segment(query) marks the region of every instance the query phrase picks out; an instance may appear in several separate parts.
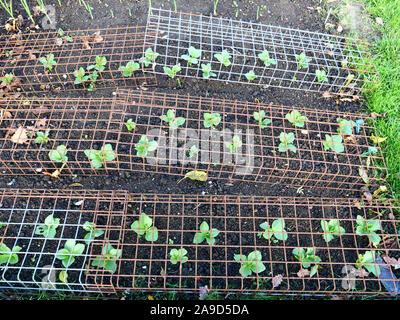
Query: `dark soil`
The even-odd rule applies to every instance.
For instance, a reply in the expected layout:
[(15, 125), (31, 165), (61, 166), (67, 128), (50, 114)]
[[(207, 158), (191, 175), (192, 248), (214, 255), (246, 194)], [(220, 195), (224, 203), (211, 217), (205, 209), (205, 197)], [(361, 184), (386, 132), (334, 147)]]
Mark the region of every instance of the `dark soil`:
[[(2, 176), (0, 183), (0, 188), (52, 189), (65, 188), (72, 183), (78, 182), (82, 184), (85, 189), (124, 190), (135, 193), (220, 194), (298, 196), (295, 188), (283, 185), (269, 185), (246, 183), (242, 182), (232, 184), (221, 181), (212, 181), (205, 183), (201, 183), (185, 180), (178, 184), (176, 176), (160, 175), (154, 175), (146, 173), (134, 173), (129, 175), (123, 172), (119, 174), (114, 172), (107, 176), (72, 177), (62, 177), (58, 180), (45, 176), (26, 177), (18, 176)], [(299, 91), (284, 90), (272, 88), (267, 90), (262, 90), (253, 86), (226, 84), (219, 82), (208, 83), (191, 79), (183, 79), (183, 88), (177, 88), (175, 82), (159, 78), (159, 87), (150, 89), (162, 92), (184, 94), (251, 101), (257, 99), (262, 102), (286, 105), (293, 105), (318, 109), (325, 109), (355, 112), (360, 112), (360, 105), (356, 103), (342, 103), (338, 105), (334, 99), (325, 99), (319, 94), (312, 94)], [(65, 31), (79, 29), (132, 26), (133, 25), (145, 25), (148, 11), (148, 1), (134, 1), (121, 4), (120, 0), (107, 0), (108, 8), (98, 4), (94, 5), (93, 15), (94, 19), (90, 19), (89, 14), (74, 1), (63, 1), (62, 9), (56, 5), (56, 14), (57, 28), (61, 28)], [(324, 18), (314, 10), (306, 9), (315, 6), (315, 0), (271, 0), (267, 2), (259, 0), (254, 1), (238, 1), (240, 9), (238, 18), (255, 22), (314, 31), (325, 32), (323, 24)], [(183, 0), (177, 0), (178, 10), (185, 12), (212, 14), (213, 10), (213, 1)], [(304, 196), (320, 196), (336, 198), (354, 196), (359, 194), (351, 194), (345, 190), (334, 192), (332, 191), (304, 188)], [(97, 97), (112, 97), (113, 90), (99, 90), (91, 93), (85, 92), (60, 93), (61, 96), (84, 97), (88, 96)], [(232, 5), (232, 1), (220, 0), (218, 5), (217, 14), (235, 19), (235, 11)], [(153, 7), (173, 8), (173, 1), (160, 1), (152, 0)], [(256, 21), (257, 6), (266, 3), (267, 8), (262, 10), (258, 21)], [(0, 11), (0, 22), (7, 19), (3, 11)], [(227, 215), (236, 211), (234, 206), (226, 211)], [(320, 252), (321, 259), (328, 260), (326, 253)], [(113, 9), (114, 17), (111, 16), (109, 9)], [(226, 239), (227, 242), (235, 242), (235, 239)], [(277, 256), (281, 255), (283, 260), (282, 252), (275, 252)], [(356, 257), (348, 257), (352, 262)], [(142, 256), (146, 257), (146, 252), (142, 252)], [(208, 256), (210, 252), (205, 252), (204, 256)], [(167, 272), (178, 272), (172, 269)], [(131, 17), (127, 8), (131, 9)], [(214, 258), (218, 260), (218, 252)], [(347, 247), (352, 247), (350, 241)], [(165, 251), (159, 253), (165, 256)], [(192, 239), (185, 239), (191, 243)]]

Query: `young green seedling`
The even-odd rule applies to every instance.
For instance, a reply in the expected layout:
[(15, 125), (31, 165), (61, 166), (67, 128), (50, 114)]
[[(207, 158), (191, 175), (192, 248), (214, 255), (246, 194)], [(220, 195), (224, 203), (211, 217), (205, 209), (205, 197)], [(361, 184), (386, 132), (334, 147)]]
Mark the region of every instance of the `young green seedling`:
[(2, 78), (1, 76), (0, 80), (3, 82), (8, 85), (10, 85), (12, 82), (14, 77), (12, 73), (9, 73), (5, 74)]
[(139, 156), (146, 157), (149, 151), (154, 151), (157, 149), (158, 145), (157, 141), (149, 141), (146, 136), (142, 135), (140, 139), (136, 145), (135, 143), (135, 148), (137, 151), (137, 155)]
[(51, 215), (47, 216), (45, 219), (44, 225), (40, 225), (36, 227), (35, 234), (44, 236), (46, 238), (50, 238), (50, 239), (55, 237), (57, 230), (58, 227), (60, 223), (60, 219), (58, 218), (54, 218), (52, 213)]
[(302, 115), (298, 110), (294, 110), (291, 112), (287, 113), (285, 117), (293, 126), (298, 127), (304, 127), (305, 123), (305, 121), (309, 121), (307, 117)]
[(257, 120), (260, 127), (262, 129), (266, 128), (271, 122), (271, 119), (267, 118), (266, 118), (264, 109), (259, 112), (254, 112), (253, 115), (254, 119)]
[(61, 162), (65, 165), (68, 161), (68, 157), (66, 155), (68, 151), (66, 146), (64, 145), (60, 145), (55, 149), (57, 150), (51, 150), (48, 155), (49, 155), (50, 160), (54, 161), (55, 162)]
[(311, 268), (310, 273), (310, 277), (311, 277), (316, 273), (318, 268), (319, 268), (318, 262), (321, 262), (321, 258), (314, 253), (315, 250), (312, 248), (307, 248), (305, 251), (304, 248), (293, 248), (292, 253), (297, 260), (302, 263), (302, 267), (306, 269), (310, 267), (312, 263), (313, 264), (316, 264)]
[(317, 81), (321, 83), (322, 82), (328, 82), (328, 78), (326, 74), (325, 70), (316, 70), (315, 72), (317, 77)]
[(71, 239), (70, 239), (66, 241), (64, 248), (59, 250), (56, 254), (56, 259), (58, 259), (62, 261), (62, 265), (66, 268), (67, 268), (74, 263), (75, 259), (75, 257), (82, 254), (85, 248), (85, 244), (76, 243), (76, 241)]
[(294, 133), (291, 133), (293, 132), (287, 134), (283, 132), (282, 131), (279, 137), (280, 141), (280, 142), (278, 151), (281, 152), (291, 151), (295, 153), (297, 152), (297, 148), (292, 144), (294, 142), (295, 138)]
[(102, 250), (102, 256), (98, 256), (97, 259), (93, 260), (91, 265), (99, 268), (103, 268), (113, 273), (115, 272), (117, 268), (117, 264), (116, 260), (120, 258), (122, 250), (113, 248), (111, 244), (107, 243), (106, 243)]
[(356, 268), (360, 268), (364, 267), (367, 271), (373, 274), (378, 278), (381, 272), (380, 267), (376, 262), (375, 257), (375, 251), (367, 251), (363, 254), (359, 254), (358, 258), (356, 262)]
[(59, 47), (60, 46), (62, 45), (64, 40), (68, 42), (72, 42), (74, 41), (73, 38), (67, 35), (65, 35), (65, 32), (60, 28), (59, 27), (58, 32), (59, 37), (57, 38), (56, 39), (56, 43)]
[(353, 127), (357, 125), (356, 122), (340, 118), (337, 118), (336, 121), (338, 122), (339, 126), (337, 129), (337, 132), (342, 135), (353, 135)]
[(144, 56), (141, 58), (140, 58), (139, 62), (145, 65), (145, 67), (149, 67), (150, 64), (153, 64), (159, 55), (158, 53), (154, 52), (153, 52), (152, 48), (148, 48), (145, 52)]
[(95, 223), (87, 221), (82, 226), (84, 230), (88, 232), (85, 236), (84, 239), (87, 245), (89, 245), (91, 241), (92, 241), (97, 237), (99, 237), (104, 234), (104, 231), (102, 230), (97, 230), (95, 227)]
[(263, 62), (266, 67), (269, 67), (271, 65), (277, 65), (276, 60), (270, 58), (269, 53), (267, 50), (264, 50), (264, 51), (258, 54), (258, 58)]
[(53, 68), (54, 67), (52, 66), (57, 64), (55, 60), (54, 59), (54, 54), (49, 54), (45, 57), (43, 57), (38, 60), (43, 64), (43, 66), (46, 68), (51, 72)]
[(339, 226), (339, 221), (335, 219), (333, 219), (329, 221), (321, 220), (321, 226), (324, 232), (323, 236), (322, 234), (323, 239), (327, 242), (329, 242), (334, 239), (334, 236), (338, 236), (341, 234), (345, 233), (345, 229), (344, 228)]
[(298, 63), (298, 70), (302, 69), (303, 68), (307, 69), (309, 67), (309, 63), (311, 60), (311, 58), (306, 57), (305, 52), (303, 52), (299, 55), (295, 54), (295, 57)]
[(133, 61), (129, 61), (125, 66), (120, 66), (119, 70), (123, 72), (123, 76), (126, 77), (131, 77), (135, 71), (139, 70), (140, 68), (140, 67), (139, 63)]
[(19, 246), (15, 246), (11, 249), (4, 243), (3, 242), (0, 246), (0, 265), (5, 264), (7, 263), (12, 265), (18, 263), (19, 258), (17, 253), (23, 249)]
[(36, 133), (36, 137), (34, 141), (34, 143), (39, 144), (44, 143), (42, 144), (47, 144), (45, 143), (49, 142), (48, 132), (43, 132), (39, 131), (37, 132)]
[(202, 74), (204, 79), (209, 79), (211, 77), (216, 77), (216, 74), (213, 72), (212, 71), (211, 63), (207, 63), (209, 64), (201, 64), (201, 66), (203, 74)]
[(115, 154), (114, 152), (111, 144), (106, 144), (100, 149), (102, 150), (96, 150), (92, 149), (83, 151), (88, 158), (90, 162), (92, 167), (96, 169), (101, 168), (108, 161), (113, 161), (115, 158)]
[(237, 150), (238, 149), (242, 146), (242, 142), (239, 136), (235, 135), (234, 135), (232, 139), (232, 143), (228, 142), (225, 142), (225, 146), (232, 152), (230, 153), (235, 153)]
[(214, 227), (211, 231), (207, 222), (203, 221), (200, 226), (200, 232), (197, 232), (194, 237), (193, 242), (193, 243), (198, 244), (202, 243), (205, 239), (209, 245), (214, 245), (216, 240), (215, 238), (219, 235), (220, 231)]
[(127, 120), (125, 124), (126, 127), (129, 132), (131, 132), (135, 129), (136, 125), (137, 124), (133, 121), (134, 120), (130, 118), (130, 119)]
[(257, 77), (253, 70), (251, 70), (245, 74), (246, 79), (250, 82), (256, 79)]
[(87, 71), (93, 70), (93, 69), (99, 72), (101, 72), (105, 70), (105, 67), (107, 63), (107, 61), (106, 57), (102, 56), (96, 56), (95, 61), (96, 62), (94, 65), (90, 65), (87, 67)]
[(81, 84), (88, 81), (90, 78), (90, 76), (85, 74), (87, 73), (83, 67), (78, 68), (80, 69), (75, 70), (73, 74), (75, 77), (74, 84)]
[(175, 249), (171, 249), (169, 255), (170, 253), (170, 262), (173, 264), (181, 263), (182, 264), (187, 262), (188, 258), (186, 255), (187, 255), (187, 250), (183, 248), (179, 249), (181, 250)]
[(158, 231), (157, 227), (154, 227), (152, 218), (151, 218), (144, 213), (142, 213), (139, 218), (139, 220), (134, 221), (131, 226), (132, 231), (133, 230), (141, 237), (143, 236), (146, 240), (152, 242), (157, 241), (158, 237)]
[(181, 71), (181, 68), (180, 63), (178, 63), (171, 68), (167, 67), (163, 67), (164, 73), (165, 73), (172, 79), (174, 79), (177, 73)]
[(323, 141), (324, 150), (328, 150), (331, 149), (331, 150), (336, 152), (339, 153), (344, 151), (344, 146), (342, 142), (343, 140), (341, 135), (333, 135), (333, 136), (326, 134), (325, 137), (325, 141)]
[(357, 215), (357, 217), (356, 224), (357, 222), (356, 234), (361, 235), (367, 235), (370, 241), (373, 245), (377, 245), (381, 242), (381, 237), (374, 232), (382, 230), (381, 227), (380, 221), (376, 220), (367, 220), (362, 217), (363, 216)]
[[(270, 228), (268, 221), (263, 223), (259, 226), (266, 232), (261, 232), (257, 234), (259, 238), (260, 237), (263, 237), (268, 240), (273, 240), (274, 242), (278, 242), (278, 240), (285, 240), (285, 242), (288, 238), (288, 234), (285, 230), (285, 223), (284, 219), (278, 219), (273, 221), (273, 222)], [(276, 238), (277, 240), (273, 239)]]
[(190, 67), (193, 64), (198, 64), (198, 59), (201, 55), (201, 50), (197, 49), (192, 46), (190, 46), (188, 50), (188, 55), (186, 54), (181, 56), (181, 58), (187, 61), (188, 61)]
[(221, 121), (221, 117), (219, 113), (205, 113), (203, 114), (204, 120), (204, 127), (206, 128), (210, 128), (214, 129)]
[(214, 54), (214, 57), (221, 63), (226, 67), (230, 66), (231, 64), (231, 60), (230, 62), (231, 56), (227, 50), (224, 50), (220, 53)]
[(167, 115), (165, 115), (161, 116), (161, 120), (168, 123), (171, 129), (176, 129), (180, 126), (182, 126), (185, 122), (185, 118), (181, 117), (176, 117), (175, 114), (175, 110), (171, 109), (170, 108), (167, 112)]
[(244, 277), (250, 276), (253, 272), (257, 274), (261, 273), (261, 272), (265, 271), (266, 267), (265, 266), (261, 261), (262, 261), (262, 255), (260, 251), (256, 250), (251, 252), (250, 252), (248, 256), (239, 254), (235, 254), (234, 256), (234, 260), (238, 262), (241, 262), (241, 268), (239, 269), (239, 273)]

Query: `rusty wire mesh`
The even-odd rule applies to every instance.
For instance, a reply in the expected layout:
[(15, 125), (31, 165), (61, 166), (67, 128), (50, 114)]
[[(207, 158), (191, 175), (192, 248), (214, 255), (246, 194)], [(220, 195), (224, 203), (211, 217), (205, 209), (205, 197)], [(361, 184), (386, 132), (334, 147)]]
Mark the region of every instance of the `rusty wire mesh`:
[[(172, 68), (179, 64), (180, 70), (175, 76), (190, 77), (236, 83), (242, 83), (267, 87), (274, 87), (319, 92), (327, 91), (343, 95), (351, 95), (364, 88), (370, 89), (377, 81), (378, 75), (375, 67), (369, 58), (367, 46), (363, 41), (349, 38), (296, 29), (261, 24), (227, 18), (192, 14), (156, 8), (151, 8), (149, 12), (146, 31), (155, 36), (145, 40), (148, 45), (154, 46), (158, 56), (154, 72), (168, 76), (164, 68)], [(201, 50), (201, 55), (190, 63), (182, 57), (187, 54), (190, 47)], [(217, 60), (216, 56), (226, 50), (231, 55), (225, 66)], [(265, 63), (258, 57), (262, 52), (266, 52)], [(212, 67), (205, 74), (202, 65)], [(248, 72), (254, 72), (254, 80), (251, 75), (247, 77)], [(318, 76), (317, 70), (326, 74)]]
[[(0, 77), (5, 77), (6, 73), (14, 76), (11, 82), (2, 81), (2, 95), (10, 95), (20, 92), (30, 93), (43, 92), (53, 92), (79, 90), (91, 90), (104, 88), (125, 87), (136, 87), (157, 84), (155, 76), (150, 73), (143, 74), (145, 67), (141, 64), (140, 69), (125, 77), (119, 68), (132, 61), (138, 62), (146, 48), (144, 47), (145, 27), (133, 27), (66, 31), (60, 35), (60, 31), (54, 31), (6, 36), (0, 37)], [(76, 79), (74, 72), (82, 67), (84, 71), (84, 76), (88, 77), (96, 70), (98, 79), (86, 79), (81, 83), (75, 83)], [(105, 70), (86, 69), (91, 65), (96, 65), (96, 56), (106, 58)], [(52, 54), (55, 65), (51, 66), (52, 70), (39, 60)], [(152, 38), (151, 33), (146, 35), (147, 39)]]
[[(77, 174), (81, 175), (106, 174), (114, 170), (134, 171), (175, 175), (181, 177), (194, 170), (206, 172), (209, 179), (224, 179), (232, 182), (241, 181), (335, 189), (358, 190), (368, 182), (370, 186), (383, 181), (386, 171), (379, 146), (372, 147), (369, 137), (376, 134), (373, 121), (360, 114), (354, 114), (252, 103), (140, 91), (119, 91), (115, 99), (68, 99), (46, 100), (36, 99), (5, 102), (3, 119), (0, 123), (0, 174), (25, 175), (49, 173), (62, 167), (62, 174)], [(359, 134), (353, 129), (353, 135), (343, 139), (344, 151), (340, 153), (324, 149), (325, 135), (339, 135), (337, 118), (349, 121), (363, 120), (364, 124), (359, 126)], [(85, 152), (87, 150), (99, 150), (109, 143), (116, 158), (111, 161), (103, 161), (102, 167), (95, 169)], [(176, 116), (186, 118), (183, 125), (174, 129), (161, 119), (172, 108)], [(138, 154), (138, 144), (144, 135), (148, 143), (157, 140), (157, 149), (144, 156)], [(50, 159), (49, 153), (61, 145), (66, 146), (68, 161), (64, 164)], [(286, 119), (286, 115), (295, 110), (307, 117), (303, 127), (294, 126)], [(222, 121), (212, 129), (204, 127), (204, 113), (219, 113)], [(280, 136), (282, 132), (294, 135), (293, 146), (280, 151)], [(254, 118), (253, 112), (262, 110), (272, 122), (263, 129)], [(35, 143), (38, 131), (48, 134), (48, 142)], [(239, 137), (242, 144), (232, 151), (226, 143), (232, 143), (235, 135)], [(128, 131), (126, 124), (130, 118), (136, 125), (132, 132)], [(192, 145), (196, 146), (197, 152), (189, 157)], [(23, 132), (28, 136), (22, 141), (17, 140)], [(371, 153), (371, 147), (377, 149)]]
[[(18, 264), (7, 264), (2, 270), (1, 286), (19, 288), (40, 287), (44, 276), (39, 274), (45, 267), (57, 271), (67, 271), (69, 277), (68, 286), (56, 278), (53, 290), (71, 290), (75, 288), (106, 293), (134, 290), (157, 291), (199, 291), (206, 288), (212, 292), (241, 292), (287, 294), (293, 293), (304, 294), (388, 294), (400, 288), (397, 280), (395, 267), (400, 256), (398, 226), (399, 203), (391, 200), (381, 200), (368, 203), (355, 199), (330, 199), (277, 197), (134, 194), (127, 195), (123, 192), (71, 191), (32, 191), (8, 189), (1, 192), (1, 219), (7, 223), (1, 230), (1, 242), (10, 247), (21, 245)], [(78, 256), (71, 266), (64, 268), (55, 256), (56, 250), (62, 248), (66, 239), (75, 239), (83, 243), (84, 233), (80, 227), (85, 220), (94, 222), (95, 229), (105, 232), (93, 240), (82, 255)], [(45, 240), (42, 236), (34, 235), (34, 229), (50, 212), (61, 221), (55, 240)], [(243, 277), (240, 270), (244, 262), (235, 260), (235, 254), (247, 255), (254, 251), (259, 251), (261, 255), (259, 262), (266, 268), (257, 272)], [(305, 266), (292, 255), (295, 248), (311, 248), (313, 253), (321, 259), (315, 273), (311, 278), (303, 269), (310, 271), (315, 263)], [(370, 243), (368, 234), (356, 233), (359, 218), (369, 221), (377, 221), (381, 227), (376, 232), (380, 237), (380, 242), (375, 249)], [(119, 251), (118, 256), (108, 257), (113, 261), (112, 272), (92, 264), (102, 255), (103, 248), (110, 246)], [(337, 220), (344, 231), (326, 243), (320, 221)], [(260, 225), (266, 222), (271, 226), (278, 219), (284, 222), (285, 237), (279, 239), (276, 232), (272, 238), (264, 236), (264, 230)], [(193, 242), (204, 221), (216, 235), (214, 244), (207, 243), (206, 239), (199, 243)], [(158, 234), (151, 233), (150, 239), (142, 229), (135, 229), (135, 222), (143, 218), (143, 212), (151, 220), (146, 231), (156, 226)], [(170, 255), (172, 249), (180, 250), (186, 250), (185, 262), (173, 264)], [(375, 259), (368, 263), (356, 266), (359, 255), (373, 251)], [(373, 273), (379, 272), (379, 280)], [(139, 231), (143, 231), (143, 235), (139, 237)]]

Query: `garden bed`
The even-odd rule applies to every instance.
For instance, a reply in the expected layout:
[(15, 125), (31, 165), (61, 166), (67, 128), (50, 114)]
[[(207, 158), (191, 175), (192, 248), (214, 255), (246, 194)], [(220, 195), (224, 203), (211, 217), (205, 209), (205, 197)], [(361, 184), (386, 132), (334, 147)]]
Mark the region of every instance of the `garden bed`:
[[(376, 268), (390, 268), (386, 263), (374, 261), (356, 266), (360, 255), (372, 250), (377, 255), (398, 259), (400, 255), (397, 231), (399, 221), (392, 218), (398, 211), (398, 205), (391, 200), (367, 202), (361, 202), (356, 199), (332, 199), (234, 196), (216, 196), (133, 194), (91, 191), (2, 190), (2, 219), (7, 225), (2, 228), (2, 242), (9, 247), (20, 246), (17, 264), (7, 263), (2, 273), (2, 280), (11, 288), (39, 289), (47, 272), (40, 273), (46, 268), (58, 275), (49, 290), (72, 291), (99, 291), (105, 293), (135, 290), (158, 291), (198, 291), (207, 287), (210, 292), (245, 292), (322, 294), (361, 294), (370, 293), (389, 294), (376, 275)], [(82, 227), (85, 221), (93, 222), (97, 231), (102, 231), (68, 267), (64, 267), (55, 254), (69, 238), (84, 244), (85, 231)], [(60, 224), (53, 241), (33, 232), (42, 223), (49, 213), (60, 219)], [(371, 247), (368, 235), (358, 233), (360, 217), (368, 222), (377, 221), (382, 228), (375, 233), (382, 238), (376, 248)], [(234, 255), (247, 255), (256, 250), (260, 252), (259, 271), (246, 274), (241, 270), (246, 261), (240, 262)], [(95, 266), (92, 261), (99, 260), (103, 249), (110, 245), (120, 252), (111, 260), (115, 265), (108, 269)], [(337, 220), (343, 230), (326, 243), (320, 221)], [(319, 259), (306, 266), (296, 258), (292, 251), (297, 248), (310, 248)], [(214, 242), (208, 242), (207, 238), (194, 242), (201, 228), (205, 231), (204, 222), (214, 233)], [(284, 222), (284, 228), (279, 231), (265, 231), (261, 225), (266, 222), (271, 226), (277, 221)], [(186, 254), (175, 263), (171, 257), (171, 250), (186, 249)], [(61, 282), (58, 276), (62, 270), (68, 273), (68, 283)], [(152, 221), (137, 230), (143, 214)], [(378, 275), (395, 285), (383, 272)], [(311, 268), (316, 264), (320, 266), (310, 275)], [(157, 234), (150, 230), (157, 227)]]

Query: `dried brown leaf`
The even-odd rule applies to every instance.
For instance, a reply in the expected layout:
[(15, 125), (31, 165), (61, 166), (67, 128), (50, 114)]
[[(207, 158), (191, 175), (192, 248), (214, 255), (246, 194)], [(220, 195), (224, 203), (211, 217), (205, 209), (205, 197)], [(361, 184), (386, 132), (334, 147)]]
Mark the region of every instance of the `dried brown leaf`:
[(10, 112), (6, 110), (0, 108), (0, 121), (10, 119), (12, 116)]
[[(353, 204), (357, 209), (361, 210), (362, 208), (361, 204), (359, 200), (355, 199), (353, 202)], [(371, 196), (372, 198), (372, 195)]]
[(310, 271), (306, 269), (301, 268), (297, 274), (298, 277), (301, 278), (308, 277), (310, 275)]
[(390, 257), (386, 255), (382, 255), (382, 258), (386, 263), (387, 264), (394, 267), (396, 266), (400, 266), (400, 257), (399, 260), (395, 260), (397, 259)]
[(283, 279), (283, 276), (280, 274), (277, 275), (272, 278), (272, 284), (273, 288), (278, 287), (281, 283)]
[(11, 138), (11, 141), (14, 143), (20, 144), (24, 144), (28, 143), (29, 139), (27, 133), (27, 129), (22, 127), (18, 127), (18, 128), (15, 132)]
[(368, 272), (363, 268), (358, 268), (360, 269), (356, 269), (353, 271), (351, 272), (355, 275), (354, 276), (363, 278), (364, 277), (368, 277), (369, 273), (370, 272)]
[(373, 198), (371, 193), (367, 191), (364, 191), (363, 195), (365, 199), (369, 202), (371, 202)]

